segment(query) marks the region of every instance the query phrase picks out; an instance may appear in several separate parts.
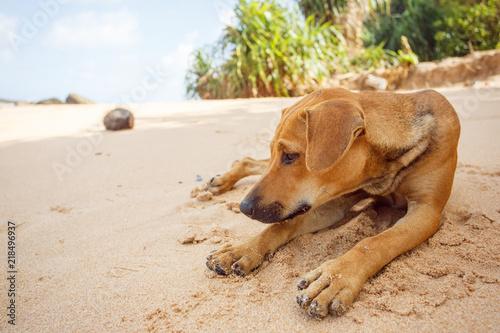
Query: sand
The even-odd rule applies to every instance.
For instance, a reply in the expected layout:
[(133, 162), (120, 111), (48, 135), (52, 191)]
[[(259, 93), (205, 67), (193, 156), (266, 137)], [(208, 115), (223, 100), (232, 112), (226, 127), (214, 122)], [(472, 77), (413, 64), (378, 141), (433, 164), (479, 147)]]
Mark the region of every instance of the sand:
[[(443, 216), (443, 226), (436, 235), (417, 248), (397, 258), (367, 282), (351, 308), (340, 318), (329, 317), (320, 321), (308, 317), (295, 302), (299, 277), (325, 260), (340, 256), (365, 237), (377, 234), (404, 215), (404, 211), (383, 207), (368, 207), (360, 212), (350, 212), (340, 227), (299, 237), (277, 251), (272, 258), (247, 277), (219, 277), (205, 267), (205, 257), (211, 250), (254, 234), (265, 226), (240, 214), (236, 206), (258, 177), (251, 177), (238, 183), (234, 191), (202, 201), (190, 197), (191, 190), (229, 167), (232, 161), (247, 156), (264, 159), (269, 155), (268, 141), (279, 119), (281, 109), (297, 99), (274, 99), (135, 104), (136, 128), (129, 131), (105, 132), (101, 120), (110, 105), (91, 105), (29, 106), (0, 109), (0, 258), (2, 270), (0, 285), (0, 331), (31, 332), (186, 332), (190, 331), (329, 332), (335, 330), (349, 332), (499, 331), (500, 321), (500, 88), (480, 88), (443, 91), (459, 112), (462, 124), (458, 167), (453, 191)], [(7, 324), (6, 307), (10, 299), (7, 294), (7, 220), (16, 222), (16, 327)]]

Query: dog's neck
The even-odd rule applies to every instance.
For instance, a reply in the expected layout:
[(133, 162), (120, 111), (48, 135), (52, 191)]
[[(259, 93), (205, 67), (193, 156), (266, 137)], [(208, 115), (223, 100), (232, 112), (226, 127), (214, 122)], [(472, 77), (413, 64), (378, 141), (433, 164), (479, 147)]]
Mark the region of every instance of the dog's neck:
[[(365, 171), (372, 176), (362, 184), (361, 188), (373, 195), (385, 195), (394, 191), (412, 166), (432, 149), (436, 128), (436, 119), (430, 108), (424, 103), (402, 97), (398, 94), (388, 94), (388, 98), (380, 99), (373, 99), (371, 93), (364, 93), (361, 99), (362, 104), (370, 103), (370, 107), (364, 107), (365, 113), (366, 139), (369, 148), (373, 153), (369, 154), (378, 160), (373, 164), (384, 167)], [(410, 105), (420, 111), (411, 113), (404, 111), (410, 109)], [(395, 116), (386, 110), (402, 110)]]

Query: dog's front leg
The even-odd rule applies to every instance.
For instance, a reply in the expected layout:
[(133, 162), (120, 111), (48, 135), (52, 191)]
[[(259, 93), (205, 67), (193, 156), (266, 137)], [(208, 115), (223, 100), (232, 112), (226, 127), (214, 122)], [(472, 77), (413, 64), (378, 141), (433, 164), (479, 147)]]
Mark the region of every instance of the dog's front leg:
[(226, 275), (232, 272), (238, 275), (243, 276), (259, 266), (263, 261), (267, 254), (272, 254), (279, 247), (285, 244), (292, 239), (303, 234), (317, 231), (333, 225), (342, 219), (345, 215), (357, 202), (368, 197), (366, 193), (359, 191), (332, 200), (304, 214), (283, 222), (272, 224), (255, 236), (234, 244), (229, 244), (217, 251), (211, 254), (207, 258), (207, 267), (221, 275)]
[(397, 222), (394, 226), (378, 235), (363, 240), (341, 257), (325, 262), (316, 269), (309, 272), (298, 282), (299, 293), (297, 297), (297, 303), (313, 317), (325, 317), (329, 312), (335, 315), (341, 315), (353, 301), (366, 280), (397, 256), (421, 244), (439, 229), (442, 207), (434, 207), (426, 203), (409, 202), (407, 215)]
[(231, 170), (224, 174), (215, 176), (205, 185), (204, 189), (211, 192), (215, 195), (218, 195), (228, 191), (241, 179), (253, 175), (260, 175), (264, 173), (269, 164), (269, 160), (256, 160), (250, 157), (246, 157), (239, 161), (233, 162)]

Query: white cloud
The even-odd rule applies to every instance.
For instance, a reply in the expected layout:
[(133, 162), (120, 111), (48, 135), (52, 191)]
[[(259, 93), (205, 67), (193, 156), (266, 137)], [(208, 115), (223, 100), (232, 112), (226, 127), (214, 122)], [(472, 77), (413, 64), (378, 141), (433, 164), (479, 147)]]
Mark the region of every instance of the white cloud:
[(137, 53), (125, 53), (118, 57), (117, 62), (121, 65), (131, 65), (135, 64), (139, 61), (140, 57), (141, 56)]
[(16, 32), (19, 24), (19, 20), (15, 17), (10, 17), (0, 13), (0, 63), (6, 63), (11, 61), (15, 58), (15, 54), (11, 44), (10, 43), (8, 38), (9, 34)]
[(0, 63), (7, 63), (15, 59), (15, 55), (13, 51), (9, 49), (5, 49), (7, 50), (0, 50)]
[(55, 22), (52, 30), (47, 37), (47, 41), (54, 46), (62, 48), (76, 48), (93, 49), (97, 48), (118, 49), (126, 48), (134, 44), (139, 41), (140, 37), (138, 30), (138, 20), (127, 11), (123, 10), (122, 11), (99, 14), (94, 12), (86, 12), (74, 17), (68, 17)]
[(97, 66), (95, 61), (89, 61), (79, 68), (76, 69), (72, 67), (66, 70), (67, 77), (76, 78), (87, 80), (94, 80), (96, 77), (96, 70)]
[(86, 4), (95, 3), (106, 4), (104, 3), (116, 4), (124, 2), (124, 0), (70, 0), (71, 3), (79, 3)]
[(96, 68), (96, 64), (95, 61), (89, 61), (88, 63), (87, 61), (86, 67), (90, 70), (94, 70)]
[(159, 67), (161, 71), (165, 73), (167, 81), (183, 82), (188, 67), (189, 59), (191, 55), (194, 50), (194, 41), (197, 37), (199, 33), (197, 31), (187, 34), (183, 42), (178, 44), (175, 51), (168, 54), (161, 59)]
[(217, 13), (219, 20), (223, 25), (232, 26), (236, 26), (236, 15), (234, 10), (238, 1), (230, 0), (217, 0), (212, 3)]
[(19, 20), (15, 17), (10, 17), (0, 13), (0, 35), (2, 38), (2, 44), (0, 44), (1, 45), (3, 46), (3, 40), (4, 38), (6, 42), (7, 41), (6, 36), (9, 32), (13, 32), (17, 29), (19, 22)]
[[(165, 98), (175, 98), (175, 100), (182, 100), (185, 93), (184, 79), (188, 68), (191, 55), (195, 48), (195, 42), (198, 37), (199, 33), (196, 31), (185, 35), (182, 42), (178, 43), (172, 51), (166, 54), (160, 60), (156, 65), (146, 68), (147, 76), (147, 85), (153, 88), (147, 88), (147, 95), (145, 100), (165, 100)], [(159, 82), (158, 86), (154, 86), (155, 82)], [(134, 96), (132, 88), (130, 95)]]

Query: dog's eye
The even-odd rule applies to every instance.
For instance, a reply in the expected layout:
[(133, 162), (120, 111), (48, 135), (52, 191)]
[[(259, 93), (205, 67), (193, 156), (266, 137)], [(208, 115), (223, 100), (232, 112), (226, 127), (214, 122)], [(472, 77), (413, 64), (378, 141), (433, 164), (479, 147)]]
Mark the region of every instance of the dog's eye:
[(286, 165), (289, 164), (290, 164), (296, 160), (299, 155), (300, 154), (293, 154), (287, 153), (283, 151), (281, 159), (282, 164)]

